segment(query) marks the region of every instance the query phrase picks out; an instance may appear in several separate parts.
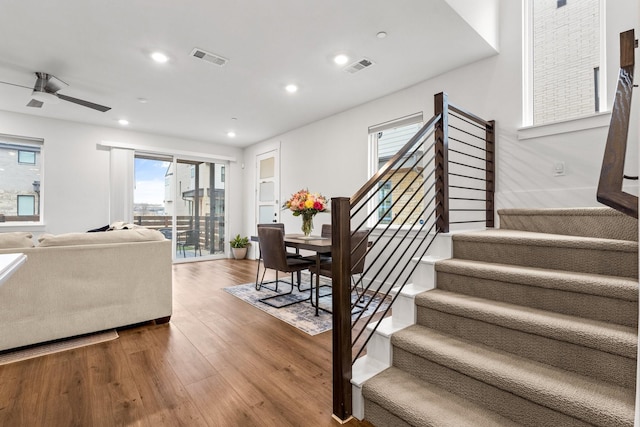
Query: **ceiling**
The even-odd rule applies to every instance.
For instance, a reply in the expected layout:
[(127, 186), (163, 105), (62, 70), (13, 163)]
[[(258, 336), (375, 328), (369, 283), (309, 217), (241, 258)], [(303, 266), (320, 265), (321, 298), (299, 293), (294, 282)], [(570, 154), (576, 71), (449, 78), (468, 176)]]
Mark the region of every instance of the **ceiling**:
[[(127, 119), (131, 130), (239, 146), (247, 146), (410, 86), (447, 71), (495, 54), (495, 50), (444, 0), (321, 0), (234, 0), (156, 0), (148, 2), (126, 0), (4, 0), (0, 6), (0, 81), (33, 88), (36, 71), (51, 73), (70, 85), (59, 93), (112, 107), (110, 111), (103, 113), (70, 103), (48, 104), (39, 109), (25, 106), (31, 99), (30, 89), (0, 83), (0, 109), (9, 111), (119, 128), (118, 119)], [(351, 75), (332, 61), (336, 53), (348, 53), (352, 63), (365, 57), (374, 62), (373, 66)], [(196, 47), (229, 59), (222, 67), (191, 57), (190, 53)], [(170, 58), (166, 64), (157, 64), (149, 58), (153, 51), (162, 51)], [(283, 87), (294, 82), (300, 89), (294, 94), (287, 93)], [(386, 38), (375, 37), (380, 30), (388, 33)], [(236, 132), (236, 138), (226, 136), (231, 129)]]

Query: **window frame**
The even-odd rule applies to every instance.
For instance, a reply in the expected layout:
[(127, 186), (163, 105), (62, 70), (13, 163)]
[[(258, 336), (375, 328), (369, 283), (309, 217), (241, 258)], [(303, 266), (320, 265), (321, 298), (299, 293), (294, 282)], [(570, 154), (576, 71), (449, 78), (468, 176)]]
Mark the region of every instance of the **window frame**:
[[(15, 204), (16, 212), (15, 217), (21, 216), (30, 217), (36, 216), (38, 220), (23, 220), (0, 222), (0, 231), (15, 229), (29, 231), (27, 230), (35, 231), (44, 230), (45, 222), (44, 198), (46, 182), (45, 173), (45, 150), (44, 139), (40, 138), (21, 136), (6, 134), (0, 134), (0, 143), (15, 150), (16, 154), (15, 165), (37, 167), (37, 178), (29, 185), (33, 186), (33, 182), (38, 182), (37, 189), (34, 188), (33, 194), (16, 194)], [(34, 199), (34, 215), (18, 215), (17, 207), (18, 203), (18, 196), (32, 196)], [(29, 163), (19, 162), (19, 151), (31, 152), (35, 152), (34, 163)]]
[[(418, 124), (421, 128), (424, 124), (423, 112), (419, 112), (387, 121), (379, 124), (373, 125), (368, 128), (368, 139), (369, 155), (368, 176), (371, 177), (378, 172), (380, 160), (379, 161), (378, 143), (380, 135), (384, 131), (401, 127), (410, 126)], [(374, 228), (379, 219), (379, 209), (375, 209), (376, 205), (382, 200), (378, 197), (374, 197), (369, 200), (367, 208), (369, 214), (368, 227)], [(377, 227), (401, 227), (393, 223), (393, 214), (389, 213), (391, 216), (390, 223), (380, 223)], [(380, 192), (384, 188), (388, 181), (381, 182), (377, 189), (371, 191)], [(392, 198), (392, 193), (388, 193), (390, 194)]]

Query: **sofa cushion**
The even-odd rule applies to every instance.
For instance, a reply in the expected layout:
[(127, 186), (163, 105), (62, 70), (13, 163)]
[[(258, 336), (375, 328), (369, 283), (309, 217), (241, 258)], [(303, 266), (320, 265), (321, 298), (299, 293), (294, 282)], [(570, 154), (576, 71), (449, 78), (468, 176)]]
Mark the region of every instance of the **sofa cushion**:
[(7, 232), (3, 233), (0, 233), (0, 249), (23, 248), (30, 248), (35, 246), (32, 240), (32, 233), (24, 232)]
[(137, 228), (129, 230), (121, 230), (98, 233), (71, 233), (55, 235), (51, 234), (44, 234), (39, 237), (39, 247), (63, 246), (80, 245), (103, 244), (135, 242), (158, 241), (166, 240), (160, 231), (145, 228)]

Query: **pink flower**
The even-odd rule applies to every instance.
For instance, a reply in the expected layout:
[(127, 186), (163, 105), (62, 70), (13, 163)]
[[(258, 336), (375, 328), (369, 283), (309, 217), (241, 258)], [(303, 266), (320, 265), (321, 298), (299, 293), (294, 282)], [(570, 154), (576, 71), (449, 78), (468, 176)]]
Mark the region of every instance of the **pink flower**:
[(313, 205), (313, 208), (317, 210), (322, 210), (324, 209), (323, 204), (319, 201), (317, 199)]

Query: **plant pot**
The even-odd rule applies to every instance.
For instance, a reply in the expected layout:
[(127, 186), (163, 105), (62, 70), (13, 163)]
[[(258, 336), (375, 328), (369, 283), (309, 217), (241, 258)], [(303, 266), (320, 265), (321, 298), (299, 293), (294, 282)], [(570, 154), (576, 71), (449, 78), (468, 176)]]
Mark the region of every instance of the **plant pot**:
[(234, 258), (235, 259), (244, 259), (246, 256), (247, 252), (247, 248), (246, 247), (244, 248), (232, 248), (231, 247)]

